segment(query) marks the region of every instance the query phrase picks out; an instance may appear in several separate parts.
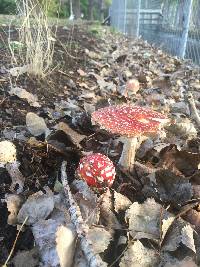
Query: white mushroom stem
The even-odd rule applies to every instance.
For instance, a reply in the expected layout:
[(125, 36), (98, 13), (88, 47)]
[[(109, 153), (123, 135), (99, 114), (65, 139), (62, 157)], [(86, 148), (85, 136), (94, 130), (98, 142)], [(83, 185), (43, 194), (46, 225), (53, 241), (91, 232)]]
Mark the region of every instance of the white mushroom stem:
[(135, 156), (137, 148), (138, 148), (138, 138), (136, 137), (125, 137), (127, 138), (123, 138), (122, 140), (124, 144), (123, 146), (123, 150), (120, 158), (118, 163), (119, 163), (120, 167), (121, 166), (125, 169), (129, 171), (131, 171), (133, 168), (135, 160)]

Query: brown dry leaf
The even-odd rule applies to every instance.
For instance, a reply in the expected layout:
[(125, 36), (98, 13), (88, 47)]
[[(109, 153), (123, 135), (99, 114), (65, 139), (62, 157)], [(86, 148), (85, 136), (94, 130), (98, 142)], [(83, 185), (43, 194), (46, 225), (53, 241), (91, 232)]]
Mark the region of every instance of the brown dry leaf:
[(42, 262), (42, 266), (48, 266), (55, 267), (59, 266), (66, 267), (70, 267), (70, 262), (74, 255), (75, 244), (76, 236), (71, 225), (64, 226), (65, 222), (62, 216), (57, 216), (56, 219), (41, 220), (36, 223), (32, 226), (32, 230), (34, 237), (36, 245), (39, 247), (40, 255)]
[(185, 246), (189, 248), (194, 252), (196, 253), (196, 247), (195, 247), (193, 235), (194, 231), (190, 225), (189, 224), (187, 225), (182, 228), (182, 233), (181, 231), (182, 236), (182, 240), (181, 241)]
[(200, 154), (196, 153), (193, 153), (185, 151), (180, 151), (178, 150), (176, 145), (171, 145), (161, 150), (160, 155), (160, 160), (157, 166), (166, 169), (173, 171), (175, 174), (180, 175), (190, 176), (194, 174), (194, 172), (198, 170), (198, 166), (200, 162)]
[(14, 194), (7, 194), (5, 195), (5, 199), (7, 206), (7, 208), (9, 212), (9, 214), (7, 222), (10, 225), (16, 225), (17, 223), (17, 215), (20, 208), (23, 202), (23, 198), (21, 196)]
[(114, 192), (114, 208), (117, 213), (119, 213), (119, 212), (127, 210), (131, 205), (132, 203), (127, 197), (115, 191)]
[(78, 99), (80, 100), (84, 100), (91, 99), (95, 100), (96, 96), (94, 92), (89, 92), (85, 91), (84, 94), (82, 91), (81, 95), (79, 95)]
[(182, 244), (195, 253), (196, 253), (196, 249), (193, 235), (194, 231), (190, 225), (181, 219), (177, 219), (173, 224), (165, 238), (162, 249), (164, 251), (174, 251)]
[(77, 244), (76, 252), (74, 258), (74, 263), (73, 267), (88, 267), (88, 262), (87, 262), (85, 257), (81, 249), (79, 244)]
[(174, 221), (175, 220), (175, 216), (172, 215), (172, 216), (166, 219), (162, 219), (161, 232), (162, 230), (161, 241), (160, 239), (161, 243), (162, 243), (170, 227)]
[(84, 82), (79, 82), (78, 85), (83, 88), (88, 89), (90, 89), (88, 85)]
[(81, 193), (77, 192), (74, 197), (77, 203), (78, 204), (81, 211), (81, 215), (82, 215), (84, 221), (89, 225), (98, 224), (99, 220), (99, 212), (100, 214), (99, 207), (97, 201), (97, 197), (94, 198), (92, 202), (91, 199), (89, 199), (85, 198)]
[(12, 261), (12, 262), (14, 265), (14, 267), (37, 267), (39, 264), (39, 255), (38, 251), (36, 247), (35, 246), (32, 250), (28, 251), (23, 251), (17, 252), (17, 253), (14, 257)]
[(15, 95), (20, 98), (23, 99), (27, 100), (27, 101), (31, 106), (36, 107), (40, 107), (42, 106), (38, 103), (38, 99), (37, 96), (32, 94), (33, 93), (30, 93), (24, 89), (19, 87), (12, 87), (10, 91), (8, 92), (12, 95)]
[[(16, 161), (12, 162), (14, 163), (7, 163), (6, 165), (6, 169), (10, 176), (12, 180), (12, 185), (11, 183), (10, 189), (12, 192), (16, 191), (18, 194), (22, 192), (23, 190), (25, 179), (25, 178), (19, 169), (20, 163)], [(15, 189), (17, 185), (18, 188), (15, 191)]]
[(93, 245), (93, 247), (95, 254), (98, 254), (103, 252), (107, 249), (109, 244), (112, 239), (112, 235), (107, 231), (103, 228), (93, 227), (92, 229), (91, 227), (88, 233), (88, 236), (91, 241)]
[(121, 86), (118, 87), (117, 90), (121, 95), (127, 98), (128, 97), (134, 96), (138, 92), (140, 88), (139, 87), (139, 83), (137, 79), (131, 79), (127, 81), (125, 85)]
[(71, 267), (72, 265), (75, 251), (76, 235), (69, 227), (66, 227), (62, 225), (58, 227), (56, 231), (56, 250), (59, 258), (60, 266), (63, 267)]
[(95, 110), (95, 106), (92, 104), (90, 104), (86, 102), (84, 102), (84, 109), (87, 114), (92, 114)]
[(184, 115), (188, 116), (190, 115), (190, 111), (189, 107), (187, 103), (183, 101), (178, 101), (180, 102), (170, 103), (170, 110), (172, 114), (173, 112), (173, 116), (176, 116), (177, 114), (177, 119), (178, 123), (179, 121), (178, 117), (179, 119), (181, 116), (179, 116), (181, 113), (182, 117), (185, 117), (184, 116)]
[(189, 210), (183, 217), (183, 218), (194, 226), (195, 232), (196, 230), (199, 235), (200, 233), (200, 212), (197, 211), (193, 209)]
[(159, 195), (161, 200), (166, 203), (171, 204), (174, 206), (182, 205), (184, 204), (192, 198), (193, 193), (192, 186), (188, 180), (182, 176), (176, 175), (172, 172), (169, 170), (158, 170), (155, 174), (156, 183), (157, 191)]
[(99, 87), (100, 91), (108, 93), (110, 93), (108, 92), (112, 93), (116, 92), (117, 88), (116, 90), (116, 85), (112, 82), (106, 82), (103, 77), (100, 76), (100, 75), (93, 73), (89, 73), (92, 75), (96, 78), (97, 83)]
[(14, 68), (9, 69), (10, 74), (14, 77), (20, 76), (21, 75), (27, 72), (29, 68), (29, 66), (27, 65), (23, 65), (25, 66), (16, 67), (12, 67)]
[[(158, 240), (160, 239), (160, 219), (165, 220), (173, 217), (170, 213), (163, 209), (161, 205), (157, 203), (156, 203), (154, 199), (148, 199), (142, 204), (137, 203), (139, 202), (134, 202), (126, 212), (125, 219), (128, 222), (129, 226), (130, 234), (133, 238), (134, 239), (140, 239), (144, 238)], [(166, 233), (167, 229), (165, 229)]]
[(25, 203), (24, 203), (19, 211), (17, 218), (19, 223), (23, 223), (26, 217), (28, 216), (28, 220), (26, 222), (27, 225), (31, 225), (34, 224), (42, 219), (46, 219), (53, 210), (54, 208), (54, 201), (53, 194), (49, 189), (46, 195), (41, 191), (38, 192), (30, 196), (29, 197)]
[(85, 50), (86, 55), (87, 55), (92, 59), (101, 59), (101, 58), (100, 54), (97, 54), (97, 53), (93, 51), (88, 51), (90, 50), (86, 49)]
[(176, 117), (175, 116), (175, 120), (176, 122), (170, 125), (165, 127), (167, 130), (177, 136), (184, 138), (190, 138), (190, 139), (197, 136), (197, 131), (194, 125), (188, 118)]
[(41, 116), (40, 118), (37, 114), (30, 112), (26, 114), (26, 125), (30, 133), (35, 136), (38, 136), (42, 134), (46, 134), (46, 136), (49, 132), (49, 130), (46, 125), (45, 121)]
[(84, 140), (83, 139), (87, 136), (83, 135), (82, 135), (75, 131), (67, 124), (63, 122), (61, 122), (59, 123), (55, 126), (55, 129), (58, 131), (63, 131), (67, 136), (73, 144), (79, 148), (81, 147), (80, 142)]
[(96, 194), (91, 190), (85, 181), (81, 180), (74, 180), (72, 184), (75, 189), (77, 192), (74, 196), (79, 207), (81, 211), (81, 216), (82, 214), (83, 219), (89, 226), (94, 224), (98, 224), (99, 220), (100, 211), (98, 203), (98, 198)]
[(166, 253), (165, 252), (164, 259), (163, 257), (161, 264), (160, 262), (159, 267), (198, 267), (195, 262), (194, 262), (192, 258), (188, 257), (188, 256), (186, 257), (182, 260), (177, 259), (174, 257)]
[(77, 72), (80, 76), (84, 77), (88, 75), (81, 69), (78, 69)]
[(112, 210), (113, 204), (112, 206), (111, 194), (109, 190), (108, 190), (103, 194), (102, 194), (99, 200), (101, 202), (99, 203), (100, 209), (101, 221), (102, 221), (104, 225), (105, 225), (111, 229), (121, 229), (121, 225), (118, 220), (113, 211)]
[(135, 244), (131, 244), (127, 250), (125, 251), (124, 256), (123, 256), (119, 265), (121, 267), (157, 267), (159, 263), (159, 257), (157, 251), (155, 250), (144, 247), (142, 243), (139, 241), (137, 241), (133, 243)]

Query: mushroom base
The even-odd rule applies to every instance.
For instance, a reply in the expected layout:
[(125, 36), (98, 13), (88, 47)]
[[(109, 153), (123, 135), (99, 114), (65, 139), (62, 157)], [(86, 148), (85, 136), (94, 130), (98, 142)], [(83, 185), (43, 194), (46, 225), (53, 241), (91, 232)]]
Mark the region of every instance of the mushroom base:
[(135, 156), (138, 142), (137, 137), (132, 137), (134, 138), (124, 138), (123, 141), (124, 145), (123, 146), (123, 150), (120, 158), (118, 164), (128, 171), (132, 171), (134, 164), (135, 160)]

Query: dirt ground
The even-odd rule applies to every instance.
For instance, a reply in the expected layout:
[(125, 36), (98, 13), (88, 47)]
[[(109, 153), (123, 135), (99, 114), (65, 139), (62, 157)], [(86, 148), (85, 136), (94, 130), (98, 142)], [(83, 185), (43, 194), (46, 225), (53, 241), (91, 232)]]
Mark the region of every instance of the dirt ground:
[[(166, 259), (159, 265), (140, 265), (144, 266), (186, 266), (177, 264), (185, 261), (186, 255), (195, 267), (200, 263), (199, 219), (200, 177), (199, 167), (200, 161), (199, 125), (191, 110), (187, 97), (187, 91), (191, 91), (195, 99), (197, 109), (200, 109), (200, 76), (198, 67), (169, 56), (141, 40), (130, 40), (105, 28), (96, 28), (88, 23), (83, 25), (74, 25), (58, 28), (56, 36), (55, 51), (52, 71), (44, 78), (35, 77), (26, 73), (16, 77), (11, 76), (8, 70), (14, 67), (11, 63), (11, 58), (7, 46), (7, 41), (9, 28), (5, 26), (0, 26), (0, 141), (9, 140), (17, 147), (17, 159), (20, 164), (19, 168), (25, 179), (23, 190), (20, 195), (24, 202), (30, 196), (39, 191), (46, 192), (46, 187), (56, 194), (55, 187), (56, 180), (60, 180), (60, 168), (63, 160), (67, 160), (67, 173), (70, 183), (76, 179), (75, 172), (81, 157), (91, 151), (108, 155), (116, 166), (117, 173), (112, 189), (126, 197), (132, 202), (144, 203), (148, 198), (153, 199), (166, 210), (190, 224), (194, 232), (194, 241), (192, 236), (190, 242), (185, 242), (179, 247), (177, 242), (174, 248), (162, 250), (161, 245), (164, 239), (159, 244), (153, 239), (144, 237), (143, 245), (148, 248), (155, 248)], [(137, 156), (137, 160), (143, 167), (137, 165), (132, 173), (128, 173), (117, 165), (122, 149), (122, 144), (115, 136), (92, 125), (91, 120), (91, 111), (112, 104), (128, 103), (147, 106), (167, 115), (177, 125), (167, 129), (167, 136), (162, 139), (153, 139), (153, 144), (146, 142), (141, 148)], [(18, 185), (11, 189), (12, 180), (6, 168), (1, 167), (0, 175), (0, 265), (4, 264), (14, 243), (20, 223), (8, 224), (8, 217), (9, 213), (5, 196), (17, 194)], [(113, 234), (113, 240), (103, 254), (104, 260), (111, 264), (116, 261), (113, 266), (119, 266), (120, 258), (116, 259), (121, 252), (121, 259), (128, 243), (124, 245), (117, 245), (120, 236), (126, 236), (127, 223), (124, 219), (124, 210), (120, 213), (113, 211), (122, 228)], [(52, 131), (46, 140), (44, 134), (35, 137), (27, 130), (26, 121), (27, 112), (32, 112), (45, 119), (46, 125)], [(31, 251), (35, 246), (35, 240), (31, 227), (27, 226), (19, 235), (12, 257), (13, 259), (20, 251)], [(35, 107), (31, 105), (24, 99), (9, 93), (12, 87), (19, 87), (37, 96), (40, 107)], [(125, 86), (129, 79), (138, 79), (140, 86), (139, 91), (127, 94)], [(10, 32), (12, 40), (18, 40), (17, 28), (13, 27)], [(168, 265), (165, 255), (166, 250), (170, 263), (173, 255), (174, 265)], [(150, 171), (154, 172), (154, 180), (149, 179)], [(65, 123), (70, 129), (65, 130), (60, 123)], [(11, 260), (8, 266), (19, 266)], [(166, 241), (167, 245), (173, 238), (173, 234)], [(155, 179), (157, 188), (151, 185)], [(101, 225), (105, 225), (105, 220), (101, 218)], [(129, 266), (122, 262), (120, 266)]]

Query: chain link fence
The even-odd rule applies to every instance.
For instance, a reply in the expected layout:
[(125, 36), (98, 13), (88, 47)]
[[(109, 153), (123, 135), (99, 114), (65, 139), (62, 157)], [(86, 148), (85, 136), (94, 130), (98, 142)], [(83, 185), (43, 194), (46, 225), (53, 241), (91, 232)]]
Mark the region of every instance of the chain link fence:
[(141, 36), (142, 39), (146, 40), (150, 43), (154, 44), (170, 54), (183, 58), (190, 59), (195, 63), (200, 65), (200, 0), (113, 0), (110, 12), (111, 18), (111, 25), (118, 30), (131, 37), (137, 37)]

